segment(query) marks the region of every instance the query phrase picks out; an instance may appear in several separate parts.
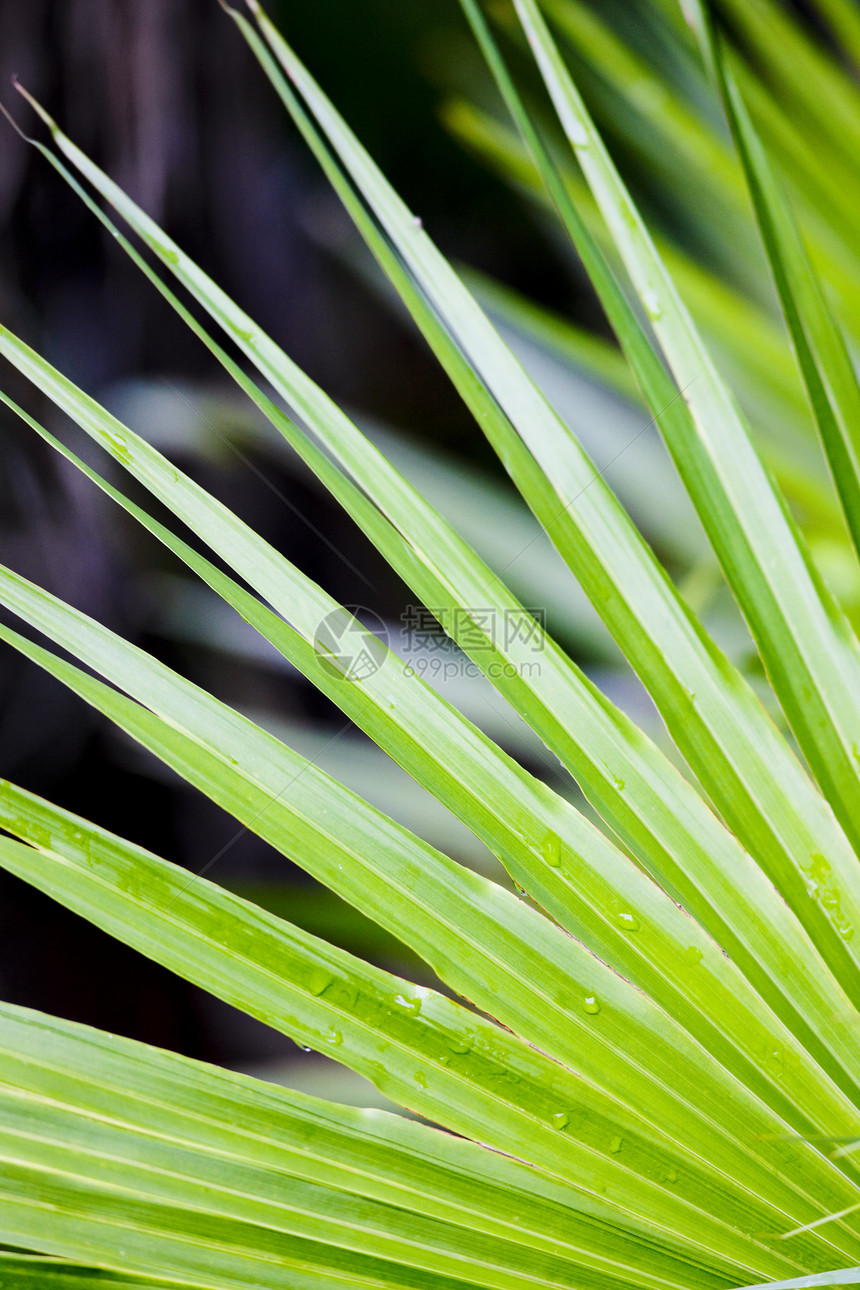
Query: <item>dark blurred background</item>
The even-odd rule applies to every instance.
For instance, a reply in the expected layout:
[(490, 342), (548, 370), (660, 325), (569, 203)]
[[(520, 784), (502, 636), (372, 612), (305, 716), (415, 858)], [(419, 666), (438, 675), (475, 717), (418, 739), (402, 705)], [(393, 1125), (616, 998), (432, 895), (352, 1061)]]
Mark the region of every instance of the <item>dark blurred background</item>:
[[(13, 75), (44, 103), (75, 141), (129, 191), (336, 399), (471, 464), (496, 469), (467, 415), (422, 346), (356, 270), (356, 247), (347, 222), (228, 16), (211, 0), (2, 0), (0, 97), (24, 129), (40, 135), (34, 116), (12, 87)], [(211, 359), (39, 155), (2, 122), (0, 126), (0, 290), (3, 321), (87, 390), (134, 423), (332, 593), (347, 602), (368, 601), (368, 592), (299, 517), (306, 515), (374, 581), (372, 609), (396, 617), (405, 593), (364, 542), (313, 485), (258, 448), (245, 448), (254, 469), (223, 446), (244, 414)], [(454, 0), (365, 0), (359, 8), (331, 0), (269, 6), (291, 41), (444, 250), (552, 304), (567, 305), (576, 292), (518, 199), (456, 144), (439, 121), (443, 91), (465, 85), (480, 95), (481, 68)], [(205, 627), (171, 606), (179, 570), (5, 409), (0, 415), (0, 468), (4, 474), (0, 559), (245, 709), (267, 712), (323, 739), (344, 724), (313, 690), (285, 670), (212, 645)], [(0, 877), (0, 989), (4, 998), (220, 1063), (254, 1069), (296, 1056), (288, 1041), (248, 1021), (103, 935), (4, 873)], [(124, 742), (87, 708), (6, 648), (0, 656), (0, 773), (198, 872), (235, 835), (236, 824)], [(397, 970), (422, 972), (401, 949), (320, 890), (250, 834), (241, 836), (208, 875), (279, 908), (291, 918)], [(8, 369), (3, 386), (33, 414), (75, 445), (77, 433)], [(183, 390), (219, 433), (183, 435)]]

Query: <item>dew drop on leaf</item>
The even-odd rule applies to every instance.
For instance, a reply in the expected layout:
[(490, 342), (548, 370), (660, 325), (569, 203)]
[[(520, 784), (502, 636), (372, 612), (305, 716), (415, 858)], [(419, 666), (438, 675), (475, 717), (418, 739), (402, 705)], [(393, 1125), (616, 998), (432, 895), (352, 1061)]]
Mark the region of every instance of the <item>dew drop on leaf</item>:
[(321, 995), (333, 982), (332, 974), (323, 969), (314, 969), (309, 975), (306, 983), (306, 987), (309, 993), (315, 996)]
[(552, 832), (547, 834), (543, 841), (542, 848), (543, 858), (550, 867), (557, 868), (561, 866), (561, 841), (558, 834)]
[(642, 300), (649, 318), (655, 321), (661, 318), (662, 312), (658, 295), (654, 289), (650, 288), (646, 288), (642, 294)]
[(630, 931), (635, 931), (640, 930), (641, 925), (638, 919), (631, 912), (623, 911), (613, 915), (613, 922), (623, 930)]
[(402, 1008), (411, 1014), (415, 1015), (419, 1013), (421, 1009), (421, 1000), (418, 998), (410, 998), (401, 994), (395, 995), (395, 1003)]
[(113, 452), (118, 459), (126, 465), (130, 464), (132, 459), (125, 440), (121, 437), (112, 435), (105, 433), (105, 437)]
[(601, 1005), (594, 995), (585, 996), (584, 1005), (584, 1009), (586, 1013), (593, 1015), (598, 1014), (601, 1010)]

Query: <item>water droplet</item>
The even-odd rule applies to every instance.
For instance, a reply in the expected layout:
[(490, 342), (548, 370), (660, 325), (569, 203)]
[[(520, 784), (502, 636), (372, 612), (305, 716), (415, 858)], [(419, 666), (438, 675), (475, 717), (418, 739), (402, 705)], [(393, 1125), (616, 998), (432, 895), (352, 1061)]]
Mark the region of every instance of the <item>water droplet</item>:
[(609, 1145), (609, 1152), (616, 1155), (622, 1149), (623, 1143), (623, 1138), (616, 1135), (611, 1138)]
[(593, 1015), (598, 1014), (601, 1010), (601, 1005), (594, 995), (585, 996), (584, 1005), (584, 1009), (586, 1013)]
[(332, 984), (333, 980), (331, 973), (321, 968), (314, 968), (309, 974), (305, 984), (309, 993), (315, 996), (319, 996)]
[(560, 1130), (564, 1129), (570, 1122), (570, 1118), (567, 1112), (561, 1111), (550, 1115), (550, 1123), (555, 1129)]
[(543, 858), (550, 867), (557, 868), (561, 866), (561, 841), (558, 834), (551, 832), (543, 839), (542, 850)]
[(119, 460), (125, 464), (129, 464), (132, 458), (125, 441), (123, 438), (105, 433), (105, 437), (114, 454)]
[(419, 1014), (421, 1008), (421, 1002), (420, 998), (412, 998), (399, 994), (395, 996), (395, 1003), (413, 1015)]
[(424, 226), (420, 216), (415, 215), (412, 219), (412, 223), (415, 228), (420, 229)]
[(414, 1076), (415, 1081), (422, 1089), (427, 1089), (427, 1078), (423, 1071), (417, 1071)]
[(661, 1176), (661, 1181), (668, 1183), (675, 1183), (678, 1179), (678, 1172), (674, 1169), (670, 1168), (665, 1170), (664, 1170)]
[(340, 1046), (343, 1041), (342, 1033), (338, 1030), (332, 1027), (330, 1027), (325, 1037), (327, 1041), (334, 1046)]
[(826, 881), (830, 874), (831, 870), (830, 866), (825, 857), (819, 853), (811, 853), (808, 863), (801, 866), (811, 877), (817, 881)]
[(827, 883), (830, 873), (830, 868), (823, 856), (814, 854), (810, 858), (810, 862), (802, 867), (804, 872), (809, 876), (805, 878), (805, 884), (808, 895), (813, 898), (818, 895), (820, 886)]
[(766, 1063), (777, 1077), (781, 1077), (784, 1072), (785, 1059), (783, 1049), (766, 1046), (764, 1054)]
[(701, 962), (703, 955), (701, 950), (695, 946), (688, 946), (684, 951), (682, 956), (684, 963), (690, 966), (696, 966)]
[(303, 1045), (299, 1045), (301, 1051), (307, 1053), (312, 1051), (310, 1046)]
[(831, 867), (825, 857), (819, 853), (812, 853), (809, 858), (809, 862), (801, 867), (806, 876), (804, 880), (809, 897), (817, 900), (820, 907), (827, 915), (838, 934), (847, 941), (854, 936), (854, 927), (841, 909), (841, 897), (838, 887), (834, 884)]
[[(585, 127), (579, 120), (568, 118), (565, 123), (565, 127), (569, 142), (576, 149), (586, 149), (589, 144), (589, 139), (587, 131)], [(530, 34), (530, 44), (533, 39)]]
[(616, 788), (620, 791), (624, 791), (625, 787), (625, 781), (617, 776), (613, 774), (613, 778)]
[(640, 930), (641, 925), (638, 919), (630, 912), (624, 911), (613, 914), (613, 922), (623, 930), (630, 931), (636, 931)]
[(655, 321), (662, 317), (662, 310), (658, 294), (654, 289), (649, 287), (644, 289), (642, 296), (642, 300), (647, 313), (650, 318)]
[(446, 1045), (454, 1054), (467, 1054), (472, 1050), (474, 1042), (474, 1038), (467, 1035), (459, 1036), (455, 1035), (451, 1035), (446, 1038)]
[(177, 264), (179, 261), (179, 254), (177, 250), (167, 247), (161, 247), (160, 250), (163, 260), (171, 264)]

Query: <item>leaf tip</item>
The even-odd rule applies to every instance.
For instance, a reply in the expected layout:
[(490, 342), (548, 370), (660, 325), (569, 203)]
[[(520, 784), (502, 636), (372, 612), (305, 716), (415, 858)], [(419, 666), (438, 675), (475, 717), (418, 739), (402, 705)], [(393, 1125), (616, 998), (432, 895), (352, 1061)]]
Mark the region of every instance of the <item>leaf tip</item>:
[(55, 121), (46, 110), (23, 85), (18, 78), (16, 74), (12, 78), (12, 83), (17, 92), (23, 97), (52, 132), (52, 133), (58, 129)]

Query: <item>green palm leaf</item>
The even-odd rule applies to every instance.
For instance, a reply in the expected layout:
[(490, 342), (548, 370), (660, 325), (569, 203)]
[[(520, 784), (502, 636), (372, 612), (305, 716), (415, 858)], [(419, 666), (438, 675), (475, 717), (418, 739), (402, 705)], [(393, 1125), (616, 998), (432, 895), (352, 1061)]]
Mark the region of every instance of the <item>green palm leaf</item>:
[[(535, 44), (536, 54), (569, 140), (574, 147), (680, 388), (686, 390), (696, 434), (680, 436), (681, 424), (671, 426), (676, 436), (666, 439), (754, 635), (772, 683), (801, 746), (846, 830), (856, 838), (854, 809), (860, 772), (856, 674), (860, 661), (855, 637), (816, 578), (782, 503), (762, 467), (741, 416), (703, 344), (589, 118), (534, 3), (524, 0), (517, 6), (523, 25)], [(848, 860), (836, 884), (846, 895), (857, 883), (856, 868)], [(841, 660), (836, 676), (833, 672), (833, 658)]]
[[(626, 358), (572, 335), (578, 361), (630, 395), (632, 375), (670, 450), (811, 774), (755, 692), (693, 613), (555, 408), (489, 320), (476, 295), (558, 346), (569, 333), (487, 284), (464, 285), (257, 4), (235, 19), (363, 237), (532, 510), (648, 689), (686, 766), (638, 729), (536, 624), (499, 641), (481, 615), (526, 624), (527, 609), (452, 523), (208, 276), (37, 108), (59, 152), (37, 145), (289, 446), (580, 785), (602, 826), (522, 767), (364, 630), (352, 615), (193, 480), (3, 326), (0, 353), (138, 483), (169, 518), (157, 520), (3, 393), (4, 404), (150, 534), (490, 847), (531, 903), (459, 864), (355, 794), (254, 721), (20, 575), (0, 566), (0, 605), (48, 645), (1, 623), (0, 636), (185, 780), (427, 962), (437, 982), (421, 988), (9, 782), (0, 782), (0, 865), (187, 980), (364, 1076), (427, 1123), (339, 1106), (0, 1003), (0, 1282), (9, 1286), (355, 1287), (718, 1290), (747, 1281), (789, 1287), (853, 1282), (860, 1253), (860, 1190), (850, 1145), (857, 1139), (860, 874), (856, 856), (860, 656), (849, 623), (824, 583), (667, 263), (715, 326), (727, 300), (744, 324), (722, 335), (754, 406), (787, 408), (795, 437), (778, 460), (836, 534), (831, 497), (812, 479), (804, 490), (801, 416), (781, 337), (769, 330), (757, 364), (743, 354), (769, 304), (733, 160), (690, 90), (704, 91), (690, 36), (670, 2), (652, 5), (655, 39), (668, 58), (663, 111), (654, 113), (661, 74), (577, 0), (547, 0), (544, 9), (577, 50), (608, 69), (591, 87), (640, 157), (656, 156), (667, 184), (692, 165), (711, 197), (713, 223), (702, 240), (736, 270), (732, 286), (651, 237), (594, 126), (536, 0), (500, 12), (509, 38), (527, 38), (591, 195), (519, 92), (478, 3), (462, 5), (524, 144), (501, 137), (500, 156), (546, 190), (594, 285)], [(852, 435), (860, 400), (852, 359), (860, 270), (850, 234), (851, 164), (860, 98), (847, 76), (770, 0), (729, 9), (781, 96), (762, 86), (740, 57), (710, 43), (703, 9), (704, 49), (721, 84), (805, 384), (849, 524), (858, 532), (860, 485)], [(104, 198), (251, 365), (249, 375), (117, 228), (90, 191)], [(359, 677), (336, 643), (355, 633), (375, 657)], [(841, 0), (828, 0), (827, 14), (849, 45), (857, 31)], [(795, 225), (764, 147), (791, 173)], [(846, 183), (816, 163), (796, 111)], [(802, 67), (809, 83), (788, 87), (788, 68)], [(195, 547), (173, 532), (174, 519), (195, 534)]]
[[(783, 927), (782, 936), (788, 935), (783, 901), (763, 883), (747, 856), (715, 827), (714, 818), (672, 767), (589, 684), (572, 685), (579, 678), (561, 656), (551, 676), (553, 701), (538, 708), (530, 695), (524, 708), (523, 683), (517, 675), (507, 684), (515, 703), (568, 761), (582, 785), (624, 839), (636, 847), (643, 860), (701, 920), (723, 947), (729, 950), (790, 1028), (801, 1033), (805, 1046), (818, 1048), (818, 1020), (812, 1027), (802, 1020), (809, 1005), (774, 997), (774, 984), (790, 988), (783, 971), (784, 954), (777, 941), (768, 946), (768, 928)], [(772, 846), (774, 832), (787, 832), (794, 840), (803, 825), (795, 819), (786, 827), (801, 801), (829, 840), (808, 838), (804, 862), (809, 864), (809, 855), (836, 854), (846, 846), (833, 831), (833, 822), (800, 774), (788, 750), (780, 751), (772, 726), (739, 680), (730, 692), (726, 682), (726, 663), (713, 657), (713, 650), (654, 564), (642, 563), (643, 546), (624, 562), (618, 551), (629, 557), (633, 529), (605, 490), (610, 515), (601, 514), (600, 531), (614, 521), (611, 563), (600, 570), (596, 600), (601, 612), (623, 614), (628, 642), (634, 633), (641, 643), (643, 619), (648, 615), (659, 627), (659, 636), (636, 654), (637, 665), (646, 657), (666, 678), (667, 618), (680, 637), (678, 648), (685, 663), (696, 651), (701, 665), (686, 681), (713, 695), (714, 722), (723, 727), (730, 693), (740, 698), (745, 726), (753, 717), (759, 741), (746, 737), (746, 751), (755, 759), (756, 775), (745, 778), (744, 808), (749, 804), (748, 785), (754, 783), (761, 798), (763, 780), (779, 802), (772, 806), (753, 801), (753, 807), (767, 815), (766, 830), (757, 829), (755, 855), (760, 857), (765, 840)], [(300, 407), (329, 447), (355, 472), (365, 456), (369, 459), (357, 477), (363, 488), (376, 497), (386, 476), (385, 465), (341, 415), (333, 426), (330, 403), (213, 283), (109, 181), (54, 129), (62, 146), (110, 198), (182, 281), (194, 292), (289, 400), (301, 399)], [(8, 335), (0, 343), (16, 353), (18, 363), (87, 430), (96, 422), (96, 437), (125, 465), (133, 465), (129, 432), (93, 405)], [(423, 510), (428, 521), (413, 543), (408, 562), (395, 565), (410, 580), (415, 577), (416, 561), (425, 561), (441, 522), (402, 479), (393, 479), (386, 501), (403, 499), (394, 516), (400, 531), (411, 532)], [(512, 867), (512, 875), (558, 918), (558, 901), (552, 889), (570, 869), (563, 864), (551, 875), (541, 853), (538, 866), (531, 848), (522, 871)], [(232, 537), (215, 548), (277, 608), (279, 591), (272, 580), (261, 583), (257, 545), (248, 563), (237, 564), (237, 522), (231, 518)], [(476, 567), (482, 581), (474, 583), (475, 561), (464, 563), (469, 582), (456, 603), (467, 609), (475, 603), (508, 606), (498, 581)], [(655, 697), (665, 694), (685, 730), (691, 729), (705, 705), (689, 703), (689, 691), (682, 688), (683, 703), (678, 705), (679, 678), (671, 667), (665, 689), (657, 690)], [(725, 749), (726, 733), (720, 728), (718, 742), (711, 734), (695, 763), (716, 787), (727, 779), (708, 771), (712, 758), (701, 755)], [(580, 482), (580, 505), (587, 506), (603, 485), (584, 458), (585, 473)], [(606, 589), (607, 572), (616, 574), (625, 593), (635, 597), (636, 611)], [(312, 619), (303, 626), (307, 639), (324, 614), (334, 609), (332, 602), (317, 602)], [(498, 841), (484, 832), (485, 839), (507, 864), (513, 848), (509, 834), (500, 850)], [(409, 709), (407, 693), (415, 700), (415, 685), (409, 691), (399, 688), (396, 706), (400, 721)], [(560, 498), (553, 492), (551, 520), (566, 524), (573, 507), (559, 511)], [(410, 217), (401, 215), (406, 253), (417, 237)], [(835, 911), (824, 890), (822, 907), (829, 921), (845, 919), (842, 907)], [(571, 704), (562, 723), (556, 714), (560, 684)], [(812, 915), (805, 885), (796, 900), (797, 910), (807, 919)], [(844, 941), (825, 937), (825, 946), (844, 963)], [(846, 1016), (844, 1005), (815, 1007), (815, 1015)], [(447, 800), (454, 810), (462, 811), (462, 784), (467, 781), (460, 770), (456, 797)], [(455, 751), (445, 751), (444, 764), (463, 764), (463, 744)], [(528, 482), (547, 491), (547, 478), (531, 467)], [(183, 515), (197, 533), (208, 533), (198, 513)], [(513, 361), (503, 345), (498, 360), (509, 379)], [(842, 1061), (827, 1068), (844, 1085), (847, 1063)], [(643, 578), (655, 593), (649, 608), (642, 604)], [(176, 472), (165, 463), (159, 470), (168, 490)], [(440, 257), (432, 253), (433, 281), (446, 267)], [(374, 538), (380, 529), (365, 513), (359, 517)], [(740, 874), (756, 896), (744, 903)], [(548, 835), (533, 824), (525, 835), (536, 840)], [(295, 595), (283, 610), (297, 623)], [(179, 503), (173, 492), (159, 494), (174, 510)], [(475, 657), (483, 665), (492, 651), (486, 644)], [(374, 693), (375, 677), (363, 687), (363, 697)], [(379, 740), (378, 728), (368, 728), (366, 715), (356, 718)], [(547, 689), (543, 666), (535, 685)], [(341, 687), (329, 696), (344, 706)], [(491, 344), (502, 344), (485, 327), (485, 336)], [(804, 996), (808, 989), (808, 977), (797, 983)], [(152, 451), (138, 442), (137, 447), (152, 461)], [(137, 472), (139, 478), (151, 488), (150, 475)], [(689, 975), (686, 958), (679, 965), (683, 975)], [(428, 727), (424, 716), (421, 721), (426, 746)], [(542, 655), (542, 664), (553, 662), (548, 650)], [(798, 961), (806, 957), (806, 950), (797, 949)], [(576, 556), (589, 555), (577, 544)], [(438, 792), (438, 778), (427, 782)], [(506, 441), (512, 451), (519, 439)], [(743, 811), (744, 821), (750, 823), (750, 811)], [(282, 416), (275, 423), (286, 432)], [(414, 774), (413, 762), (403, 762)]]

